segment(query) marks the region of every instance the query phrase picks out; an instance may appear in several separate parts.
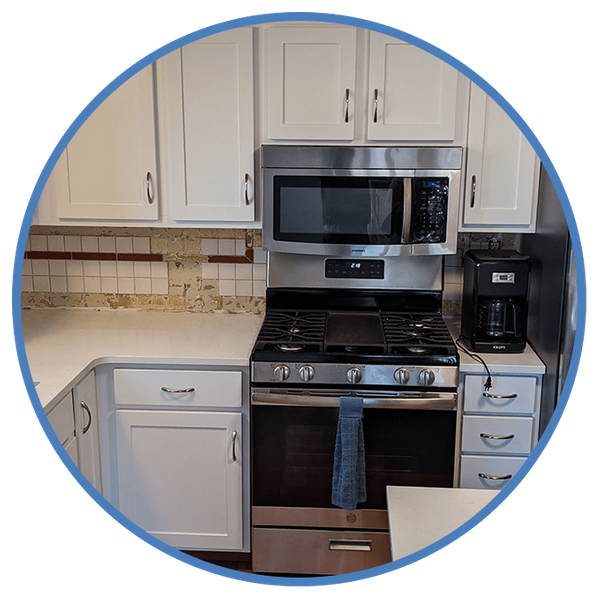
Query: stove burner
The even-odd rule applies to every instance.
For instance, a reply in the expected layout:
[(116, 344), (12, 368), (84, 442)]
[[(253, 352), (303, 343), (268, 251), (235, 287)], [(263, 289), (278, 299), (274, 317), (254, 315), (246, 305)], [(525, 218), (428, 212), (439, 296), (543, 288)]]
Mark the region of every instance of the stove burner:
[(297, 352), (303, 349), (304, 349), (304, 346), (302, 345), (279, 344), (275, 346), (279, 350), (283, 352)]
[(407, 348), (408, 351), (415, 354), (429, 354), (430, 352), (429, 348), (412, 346)]

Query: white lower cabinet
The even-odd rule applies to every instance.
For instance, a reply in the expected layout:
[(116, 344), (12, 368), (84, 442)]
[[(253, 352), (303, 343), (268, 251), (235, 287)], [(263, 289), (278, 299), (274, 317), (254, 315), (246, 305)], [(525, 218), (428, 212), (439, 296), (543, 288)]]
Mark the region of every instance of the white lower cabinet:
[(161, 410), (116, 410), (116, 419), (120, 512), (147, 532), (171, 546), (182, 549), (207, 548), (234, 550), (242, 548), (242, 492), (241, 415), (234, 413)]
[(173, 547), (183, 550), (210, 550), (247, 551), (249, 547), (249, 464), (247, 460), (247, 406), (242, 402), (243, 374), (241, 370), (157, 368), (114, 368), (116, 463), (118, 493), (115, 503), (120, 512), (145, 531)]

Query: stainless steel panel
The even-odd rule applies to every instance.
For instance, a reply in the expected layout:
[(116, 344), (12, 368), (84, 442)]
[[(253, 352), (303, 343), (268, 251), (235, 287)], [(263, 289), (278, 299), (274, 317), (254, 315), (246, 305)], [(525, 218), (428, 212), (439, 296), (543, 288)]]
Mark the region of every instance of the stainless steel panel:
[(459, 170), (462, 166), (462, 148), (458, 147), (376, 147), (342, 146), (274, 146), (264, 145), (262, 149), (262, 168), (319, 168), (342, 169), (443, 169)]
[(389, 534), (384, 532), (362, 531), (325, 530), (270, 528), (253, 528), (252, 567), (254, 573), (281, 573), (305, 575), (333, 575), (351, 573), (386, 564), (391, 562), (391, 555)]
[(441, 256), (385, 257), (380, 258), (384, 263), (384, 279), (338, 279), (325, 277), (325, 262), (328, 256), (268, 252), (267, 287), (272, 288), (327, 288), (380, 289), (411, 291), (443, 291), (443, 277), (442, 260)]
[(272, 527), (296, 527), (328, 529), (338, 528), (343, 529), (363, 529), (387, 531), (389, 526), (387, 510), (367, 509), (345, 510), (341, 509), (327, 508), (253, 506), (252, 511), (252, 522), (255, 527), (263, 526)]

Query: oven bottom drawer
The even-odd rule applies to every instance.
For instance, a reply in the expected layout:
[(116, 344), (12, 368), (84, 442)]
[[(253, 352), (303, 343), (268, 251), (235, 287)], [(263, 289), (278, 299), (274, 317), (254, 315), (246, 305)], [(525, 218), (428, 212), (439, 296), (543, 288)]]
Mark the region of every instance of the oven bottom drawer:
[(280, 573), (306, 575), (335, 575), (355, 572), (375, 567), (391, 562), (390, 538), (387, 532), (354, 531), (270, 528), (253, 528), (252, 555), (252, 570), (256, 573)]

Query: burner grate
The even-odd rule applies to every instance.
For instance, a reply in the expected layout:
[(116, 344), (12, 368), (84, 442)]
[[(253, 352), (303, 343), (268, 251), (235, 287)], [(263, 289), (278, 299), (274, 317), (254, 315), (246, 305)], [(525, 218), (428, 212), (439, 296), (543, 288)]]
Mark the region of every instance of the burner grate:
[(257, 341), (257, 349), (274, 349), (284, 352), (296, 352), (302, 350), (323, 351), (326, 317), (326, 311), (278, 310), (267, 310)]
[(436, 353), (440, 351), (454, 351), (454, 343), (449, 331), (441, 315), (436, 313), (430, 314), (419, 314), (415, 315), (403, 313), (385, 312), (381, 316), (387, 345), (389, 353), (404, 353), (419, 354)]

